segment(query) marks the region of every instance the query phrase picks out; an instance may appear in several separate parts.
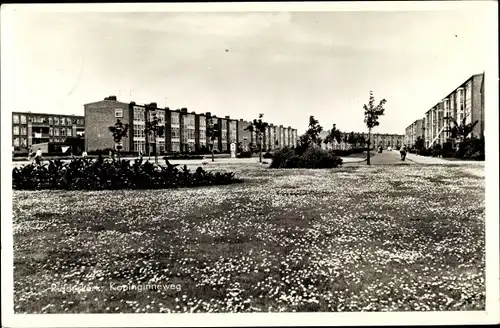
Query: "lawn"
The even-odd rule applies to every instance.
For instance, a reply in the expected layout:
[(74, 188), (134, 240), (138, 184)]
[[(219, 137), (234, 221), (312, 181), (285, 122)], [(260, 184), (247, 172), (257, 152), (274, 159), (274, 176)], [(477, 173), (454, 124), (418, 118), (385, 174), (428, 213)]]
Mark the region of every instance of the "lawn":
[[(13, 200), (14, 258), (14, 304), (16, 313), (152, 313), (183, 312), (376, 311), (485, 310), (484, 169), (476, 166), (363, 166), (324, 170), (271, 170), (251, 164), (227, 164), (220, 167), (239, 173), (246, 183), (219, 187), (166, 190), (75, 192), (61, 191), (15, 191)], [(62, 287), (73, 289), (63, 293)]]

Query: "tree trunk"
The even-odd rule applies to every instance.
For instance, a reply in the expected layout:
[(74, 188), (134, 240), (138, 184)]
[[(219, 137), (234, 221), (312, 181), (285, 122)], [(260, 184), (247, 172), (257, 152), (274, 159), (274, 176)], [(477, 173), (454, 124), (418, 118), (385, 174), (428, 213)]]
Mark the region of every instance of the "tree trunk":
[(155, 162), (156, 164), (158, 163), (157, 148), (156, 139), (153, 147), (154, 151)]
[(212, 162), (214, 162), (214, 143), (212, 143)]
[(259, 139), (259, 162), (262, 162), (262, 136), (260, 136)]
[(367, 165), (371, 165), (370, 160), (370, 145), (371, 133), (371, 129), (369, 129), (368, 136), (368, 141), (367, 145), (368, 143), (367, 156)]

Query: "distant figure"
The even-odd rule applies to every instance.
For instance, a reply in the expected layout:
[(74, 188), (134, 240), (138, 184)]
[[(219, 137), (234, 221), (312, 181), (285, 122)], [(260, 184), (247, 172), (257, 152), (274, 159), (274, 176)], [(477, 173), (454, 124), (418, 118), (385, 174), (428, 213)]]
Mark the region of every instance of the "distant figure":
[(82, 156), (84, 158), (86, 158), (88, 156), (86, 151), (83, 151)]
[(37, 152), (36, 150), (35, 160), (36, 164), (40, 165), (42, 160), (42, 152), (41, 148), (38, 148)]
[(401, 156), (401, 160), (404, 161), (405, 161), (406, 156), (407, 152), (406, 144), (405, 146), (404, 144), (400, 151)]

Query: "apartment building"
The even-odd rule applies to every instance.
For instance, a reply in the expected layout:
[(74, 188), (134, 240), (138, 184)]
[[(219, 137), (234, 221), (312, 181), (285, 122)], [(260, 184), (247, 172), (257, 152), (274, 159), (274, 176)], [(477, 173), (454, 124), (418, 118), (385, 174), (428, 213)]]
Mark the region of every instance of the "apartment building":
[(84, 116), (40, 113), (24, 112), (12, 112), (12, 145), (15, 151), (23, 152), (27, 152), (32, 145), (44, 143), (64, 143), (68, 137), (84, 137), (85, 121)]
[(416, 141), (418, 137), (424, 138), (425, 140), (424, 127), (424, 119), (420, 119), (415, 121), (409, 126), (405, 129), (405, 144), (409, 146), (410, 147), (415, 144)]
[[(397, 134), (388, 134), (376, 133), (370, 135), (370, 147), (373, 148), (383, 147), (385, 149), (389, 147), (402, 147), (405, 143), (405, 136)], [(341, 142), (334, 141), (333, 143), (327, 144), (322, 143), (321, 147), (324, 149), (349, 149), (355, 147), (360, 147), (367, 146), (368, 138), (368, 133), (354, 133), (354, 135), (357, 139), (358, 144), (350, 144), (348, 140), (352, 132), (341, 132), (340, 135)], [(330, 132), (330, 130), (320, 132), (320, 137), (323, 141)], [(364, 146), (362, 141), (362, 140), (364, 140)]]
[[(484, 134), (484, 73), (473, 75), (461, 84), (425, 113), (422, 124), (426, 147), (430, 147), (437, 144), (441, 145), (449, 140), (450, 136), (450, 129), (451, 125), (456, 123), (461, 124), (465, 117), (465, 125), (477, 121), (478, 122), (473, 131), (469, 137), (478, 137)], [(407, 131), (411, 130), (408, 126)]]
[[(145, 105), (140, 105), (133, 102), (127, 103), (118, 101), (114, 95), (100, 101), (84, 104), (85, 118), (85, 133), (87, 137), (85, 141), (85, 150), (90, 151), (111, 149), (116, 146), (109, 129), (119, 119), (125, 124), (129, 125), (129, 133), (121, 142), (122, 150), (126, 152), (140, 152), (145, 153), (156, 150), (160, 152), (187, 152), (209, 148), (211, 142), (207, 136), (207, 130), (210, 125), (217, 125), (218, 131), (214, 141), (214, 150), (221, 152), (229, 152), (231, 143), (239, 144), (245, 149), (249, 149), (252, 144), (258, 146), (257, 134), (244, 130), (252, 123), (242, 119), (238, 120), (232, 119), (228, 116), (218, 117), (209, 112), (202, 114), (191, 113), (185, 108), (172, 110), (167, 107), (158, 109), (156, 102)], [(270, 128), (263, 134), (264, 150), (271, 149), (271, 142), (275, 142), (278, 136), (275, 124), (270, 124)], [(156, 116), (160, 126), (164, 126), (164, 133), (156, 136), (151, 135), (147, 136), (146, 128), (147, 122), (151, 122)], [(279, 132), (282, 147), (292, 144), (294, 129), (284, 129), (281, 125)]]
[(183, 126), (180, 130), (181, 142), (181, 152), (192, 152), (196, 150), (196, 113), (194, 112), (188, 113), (188, 111), (185, 107), (180, 110), (180, 126)]
[(195, 146), (197, 151), (199, 151), (203, 149), (207, 149), (208, 145), (207, 140), (207, 129), (206, 131), (207, 123), (207, 116), (204, 114), (199, 114), (195, 116)]

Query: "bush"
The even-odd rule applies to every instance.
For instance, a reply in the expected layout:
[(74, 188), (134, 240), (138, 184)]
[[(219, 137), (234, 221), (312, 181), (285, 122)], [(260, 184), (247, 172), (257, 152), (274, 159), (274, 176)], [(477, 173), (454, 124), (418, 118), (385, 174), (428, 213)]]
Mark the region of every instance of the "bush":
[(179, 170), (176, 165), (170, 165), (167, 160), (166, 166), (157, 165), (147, 161), (143, 163), (142, 159), (136, 160), (131, 164), (130, 160), (112, 161), (106, 161), (100, 156), (97, 160), (87, 159), (75, 159), (68, 163), (64, 163), (59, 160), (51, 161), (44, 165), (28, 165), (13, 169), (12, 174), (13, 189), (24, 190), (57, 189), (74, 190), (135, 189), (157, 189), (181, 187), (190, 187), (212, 185), (224, 185), (239, 182), (243, 181), (236, 178), (233, 172), (224, 173), (217, 173), (208, 172), (199, 167), (193, 173), (185, 166)]
[(432, 151), (430, 149), (424, 148), (417, 151), (418, 156), (419, 155), (422, 156), (430, 156), (432, 155)]
[(333, 152), (336, 156), (345, 157), (346, 157), (352, 154), (352, 151), (350, 150), (334, 150)]
[(252, 156), (252, 152), (250, 151), (243, 151), (239, 154), (237, 154), (237, 158), (251, 158)]
[(263, 158), (268, 159), (272, 159), (273, 157), (273, 156), (270, 152), (266, 152), (263, 156)]
[(309, 147), (301, 154), (290, 148), (287, 147), (275, 153), (270, 168), (335, 168), (342, 164), (342, 159), (334, 155), (335, 154), (316, 147)]
[(455, 153), (455, 157), (460, 159), (481, 160), (485, 160), (485, 151), (484, 138), (472, 138), (470, 139), (466, 139), (458, 145), (458, 147)]
[(442, 155), (442, 150), (440, 149), (434, 149), (431, 151), (432, 157), (437, 157), (441, 155)]

